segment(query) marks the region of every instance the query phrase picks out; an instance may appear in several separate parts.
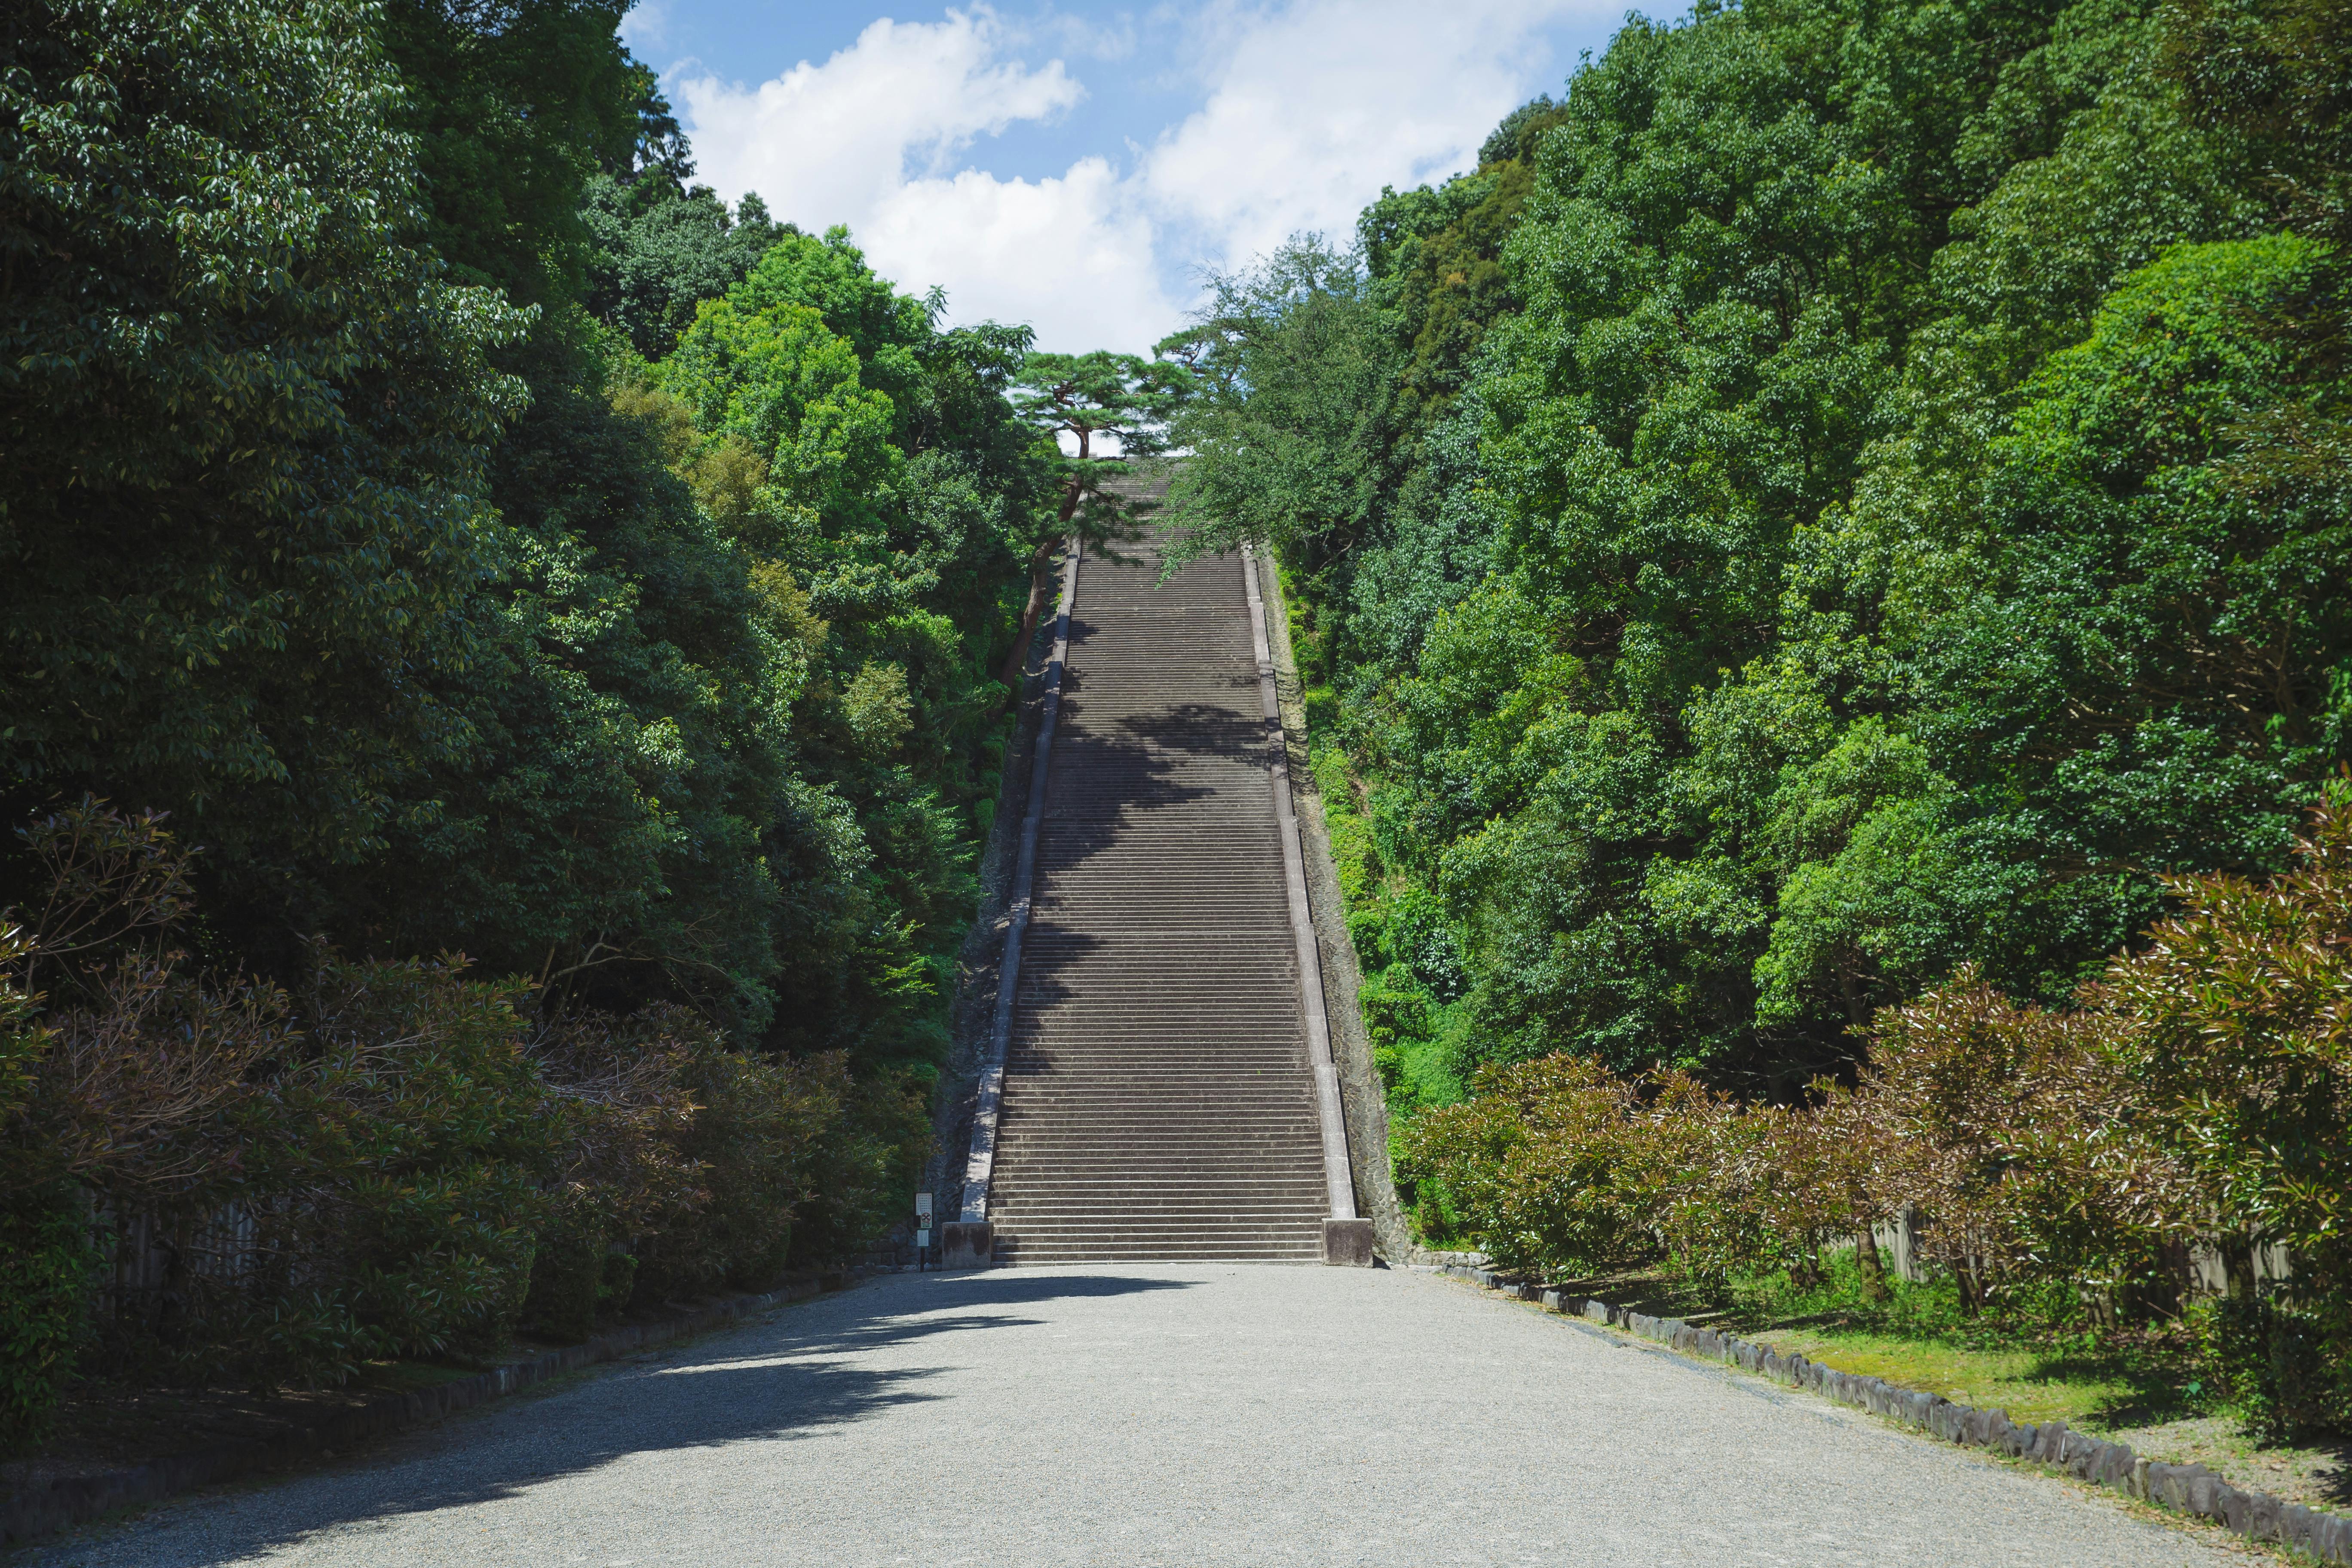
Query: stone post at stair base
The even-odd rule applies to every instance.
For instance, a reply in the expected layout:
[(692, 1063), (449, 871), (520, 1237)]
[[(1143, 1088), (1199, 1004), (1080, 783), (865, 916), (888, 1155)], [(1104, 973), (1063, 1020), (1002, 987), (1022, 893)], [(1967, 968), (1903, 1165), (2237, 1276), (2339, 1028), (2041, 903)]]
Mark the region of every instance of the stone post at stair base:
[(993, 1223), (983, 1221), (950, 1221), (940, 1226), (940, 1268), (944, 1270), (961, 1270), (989, 1268), (992, 1264)]
[(1328, 1266), (1370, 1267), (1374, 1264), (1374, 1237), (1372, 1222), (1367, 1218), (1326, 1217), (1322, 1222), (1322, 1261)]

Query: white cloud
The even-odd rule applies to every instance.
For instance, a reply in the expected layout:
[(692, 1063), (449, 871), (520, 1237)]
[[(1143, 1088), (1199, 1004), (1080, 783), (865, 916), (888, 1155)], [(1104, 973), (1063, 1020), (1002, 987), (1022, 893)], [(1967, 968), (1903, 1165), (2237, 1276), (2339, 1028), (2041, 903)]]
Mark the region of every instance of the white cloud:
[(672, 0), (637, 0), (620, 20), (618, 34), (624, 43), (633, 53), (642, 56), (667, 44)]
[[(983, 5), (928, 23), (876, 22), (823, 64), (803, 63), (757, 88), (728, 82), (691, 61), (668, 77), (705, 178), (731, 198), (757, 190), (776, 214), (814, 230), (847, 222), (877, 269), (908, 290), (944, 286), (954, 320), (1029, 321), (1049, 349), (1145, 348), (1176, 324), (1196, 265), (1236, 266), (1302, 229), (1348, 236), (1359, 210), (1386, 184), (1407, 186), (1469, 166), (1485, 134), (1514, 105), (1558, 79), (1543, 31), (1566, 16), (1613, 14), (1622, 0), (1294, 0), (1286, 5), (1213, 4), (1161, 26), (1160, 48), (1137, 48), (1130, 21), (1098, 26), (1048, 10), (1010, 25)], [(1020, 56), (1047, 46), (1135, 81), (1190, 81), (1199, 109), (1150, 142), (1079, 156), (1058, 176), (1006, 179), (971, 163), (974, 144), (1019, 122), (1055, 121), (1087, 95), (1059, 57), (1035, 67)]]
[(977, 170), (907, 183), (874, 210), (858, 238), (885, 271), (903, 280), (939, 280), (948, 289), (954, 320), (1029, 321), (1039, 326), (1043, 346), (1065, 350), (1108, 345), (1141, 351), (1177, 317), (1177, 308), (1161, 293), (1151, 228), (1107, 160), (1082, 158), (1061, 177), (1005, 181)]
[(729, 195), (756, 189), (777, 215), (819, 229), (837, 221), (856, 221), (898, 193), (908, 178), (934, 174), (979, 134), (1000, 132), (1016, 121), (1041, 120), (1076, 104), (1084, 90), (1057, 59), (1038, 69), (996, 58), (1001, 27), (991, 11), (977, 7), (927, 25), (877, 20), (821, 67), (805, 62), (752, 89), (691, 68), (674, 83), (706, 177)]
[(1042, 44), (1062, 55), (1103, 61), (1124, 60), (1135, 53), (1139, 38), (1133, 18), (1124, 16), (1107, 20), (1097, 16), (1083, 16), (1048, 10), (1018, 21), (1007, 32), (1007, 41), (1016, 45)]
[(1539, 44), (1543, 27), (1567, 13), (1599, 9), (1588, 0), (1513, 5), (1491, 0), (1308, 0), (1234, 29), (1204, 105), (1152, 149), (1141, 174), (1156, 216), (1169, 226), (1190, 229), (1218, 263), (1234, 266), (1305, 229), (1348, 237), (1360, 210), (1387, 184), (1406, 187), (1471, 166), (1486, 133), (1551, 73)]

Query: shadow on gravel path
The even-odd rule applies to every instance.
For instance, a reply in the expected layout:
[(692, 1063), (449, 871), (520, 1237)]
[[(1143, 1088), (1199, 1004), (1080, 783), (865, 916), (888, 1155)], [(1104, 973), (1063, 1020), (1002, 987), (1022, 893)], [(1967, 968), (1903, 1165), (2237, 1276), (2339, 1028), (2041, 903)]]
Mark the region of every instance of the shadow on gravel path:
[[(958, 1349), (961, 1337), (1043, 1325), (1018, 1308), (1075, 1298), (1100, 1299), (1187, 1289), (1187, 1281), (1104, 1273), (1024, 1275), (1001, 1270), (980, 1274), (890, 1277), (782, 1310), (762, 1321), (628, 1359), (541, 1394), (517, 1396), (447, 1424), (395, 1438), (341, 1467), (195, 1498), (126, 1522), (37, 1549), (23, 1563), (94, 1568), (115, 1563), (184, 1567), (248, 1562), (332, 1531), (391, 1531), (401, 1518), (520, 1497), (536, 1488), (646, 1455), (762, 1441), (805, 1441), (894, 1409), (943, 1397), (925, 1391), (926, 1382), (980, 1358), (978, 1345)], [(943, 1365), (907, 1366), (904, 1352), (915, 1346), (938, 1349)]]
[(340, 1469), (173, 1509), (48, 1553), (52, 1568), (152, 1568), (299, 1563), (302, 1568), (1412, 1568), (1454, 1562), (1496, 1568), (1726, 1568), (1726, 1564), (1948, 1568), (2228, 1568), (2242, 1559), (2041, 1475), (2020, 1471), (1782, 1390), (1753, 1394), (1729, 1372), (1618, 1348), (1557, 1318), (1414, 1273), (1217, 1262), (887, 1277), (535, 1399), (464, 1420)]

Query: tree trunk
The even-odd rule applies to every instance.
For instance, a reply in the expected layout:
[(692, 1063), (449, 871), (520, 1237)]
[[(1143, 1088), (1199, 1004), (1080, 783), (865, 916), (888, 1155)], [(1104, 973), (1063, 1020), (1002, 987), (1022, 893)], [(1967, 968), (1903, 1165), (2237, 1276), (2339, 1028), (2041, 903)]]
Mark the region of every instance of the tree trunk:
[(1862, 1277), (1864, 1296), (1871, 1301), (1882, 1302), (1891, 1299), (1892, 1291), (1885, 1279), (1884, 1264), (1872, 1228), (1865, 1225), (1857, 1234), (1857, 1260)]
[(2227, 1296), (2232, 1300), (2250, 1303), (2256, 1300), (2257, 1290), (2253, 1249), (2251, 1241), (2242, 1236), (2223, 1238), (2219, 1247), (2224, 1267)]
[[(1010, 689), (1013, 699), (1017, 700), (1025, 671), (1025, 664), (1045, 602), (1054, 553), (1066, 543), (1067, 529), (1084, 496), (1084, 479), (1075, 474), (1066, 480), (1057, 517), (1064, 531), (1061, 536), (1039, 545), (1032, 557), (1030, 588), (1015, 644), (1000, 673), (1000, 679)], [(1080, 459), (1085, 460), (1090, 448), (1087, 432), (1079, 432)]]
[(1030, 588), (1020, 629), (1013, 647), (999, 675), (1009, 689), (1014, 700), (1018, 699), (1025, 673), (1026, 661), (1045, 600), (1053, 561), (1065, 541), (1055, 541), (1040, 545), (1032, 557)]
[(2179, 1317), (2185, 1296), (2185, 1281), (2190, 1273), (2187, 1246), (2175, 1240), (2159, 1245), (2145, 1273), (2127, 1281), (2120, 1296), (2119, 1313), (2126, 1321), (2137, 1323)]
[(1848, 1014), (1850, 1023), (1858, 1029), (1869, 1022), (1871, 1012), (1858, 975), (1859, 954), (1850, 954), (1840, 961), (1837, 969), (1837, 976), (1843, 1003)]

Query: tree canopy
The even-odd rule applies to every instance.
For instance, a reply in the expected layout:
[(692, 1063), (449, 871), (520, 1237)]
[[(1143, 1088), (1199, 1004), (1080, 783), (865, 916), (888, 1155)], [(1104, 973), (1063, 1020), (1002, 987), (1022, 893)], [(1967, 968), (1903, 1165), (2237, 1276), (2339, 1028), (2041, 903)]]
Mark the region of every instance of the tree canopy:
[[(2011, 991), (2054, 1002), (2166, 910), (2165, 876), (2280, 869), (2301, 814), (2347, 752), (2347, 548), (2339, 342), (2342, 129), (2327, 76), (2340, 6), (1978, 5), (1781, 0), (1629, 25), (1568, 87), (1507, 120), (1471, 174), (1368, 207), (1349, 252), (1304, 238), (1221, 285), (1183, 344), (1213, 371), (1175, 437), (1196, 451), (1173, 508), (1203, 547), (1249, 536), (1277, 542), (1303, 601), (1311, 704), (1366, 834), (1353, 918), (1381, 981), (1400, 1094), (1450, 1098), (1477, 1064), (1572, 1048), (1631, 1069), (1662, 1062), (1771, 1096), (1853, 1059), (1851, 1028), (1968, 963)], [(1431, 940), (1465, 955), (1466, 994), (1433, 994), (1412, 951)]]
[[(205, 1203), (250, 1202), (278, 1215), (252, 1245), (316, 1250), (318, 1299), (258, 1378), (304, 1374), (305, 1337), (405, 1350), (626, 1303), (631, 1268), (655, 1293), (863, 1246), (904, 1196), (926, 1135), (923, 1096), (945, 1056), (951, 955), (970, 922), (1010, 723), (992, 673), (1021, 640), (1024, 562), (1060, 528), (1057, 454), (1007, 398), (1032, 346), (1023, 326), (940, 327), (944, 300), (899, 292), (838, 229), (814, 236), (692, 184), (692, 154), (651, 74), (620, 42), (618, 3), (104, 5), (37, 0), (0, 37), (0, 441), (1, 758), (11, 827), (0, 882), (0, 1237), (41, 1267), (0, 1282), (0, 1334), (79, 1334), (83, 1189), (113, 1189), (163, 1226), (205, 1224)], [(151, 1115), (108, 1054), (150, 1046), (170, 1014), (198, 1032), (239, 1018), (230, 1069), (303, 1086), (320, 1117), (380, 1089), (381, 1142), (330, 1157), (290, 1099), (248, 1104), (226, 1079), (186, 1133), (191, 1177), (171, 1194), (58, 1140)], [(61, 969), (32, 921), (57, 877), (113, 886), (51, 841), (145, 843), (185, 883), (166, 914)], [(247, 1312), (298, 1312), (259, 1253), (174, 1354), (216, 1365)], [(411, 1026), (446, 1102), (362, 1070)], [(400, 1330), (352, 1292), (371, 1276), (440, 1296)], [(26, 1384), (0, 1386), (0, 1429), (49, 1399), (61, 1360), (46, 1351)], [(112, 1342), (160, 1356), (153, 1321), (110, 1297)], [(570, 1096), (614, 1109), (594, 1134), (547, 1110)], [(335, 1210), (383, 1235), (295, 1234)], [(413, 1211), (367, 1207), (413, 1177)], [(442, 1114), (474, 1117), (467, 1137), (436, 1142)], [(695, 1185), (723, 1168), (745, 1207)], [(230, 1147), (275, 1140), (283, 1162)]]

